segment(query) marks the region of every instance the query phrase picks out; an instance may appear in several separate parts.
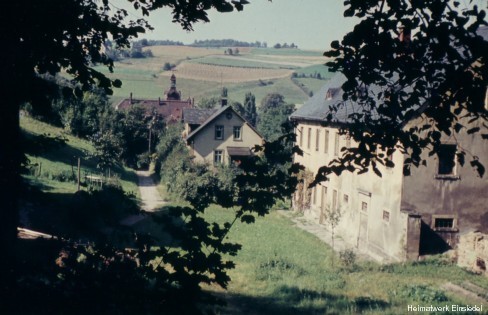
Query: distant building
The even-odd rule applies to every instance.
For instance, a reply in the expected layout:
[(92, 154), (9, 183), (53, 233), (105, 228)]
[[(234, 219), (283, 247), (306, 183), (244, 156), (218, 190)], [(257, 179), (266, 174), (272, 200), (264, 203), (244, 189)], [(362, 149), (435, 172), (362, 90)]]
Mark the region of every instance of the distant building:
[[(441, 252), (457, 246), (460, 236), (473, 231), (488, 232), (488, 177), (480, 178), (468, 161), (464, 166), (457, 161), (456, 154), (460, 148), (474, 156), (478, 156), (484, 165), (488, 165), (488, 147), (479, 134), (468, 134), (465, 130), (441, 139), (443, 144), (439, 153), (430, 157), (426, 154), (427, 166), (412, 169), (410, 176), (403, 176), (404, 155), (397, 150), (390, 158), (394, 163), (395, 167), (378, 166), (383, 177), (379, 177), (372, 171), (359, 175), (355, 173), (344, 172), (339, 176), (331, 174), (329, 180), (318, 184), (311, 191), (306, 189), (308, 182), (304, 186), (303, 191), (297, 191), (294, 198), (295, 204), (302, 204), (308, 195), (310, 204), (305, 211), (306, 216), (319, 223), (326, 224), (326, 209), (339, 209), (342, 213), (337, 232), (350, 245), (377, 257), (380, 260), (397, 260), (416, 259), (420, 255)], [(342, 147), (353, 147), (357, 144), (346, 135), (339, 135), (339, 127), (348, 127), (348, 114), (362, 110), (353, 104), (340, 110), (337, 114), (338, 122), (332, 123), (326, 119), (330, 107), (342, 102), (343, 93), (341, 87), (345, 79), (343, 75), (336, 75), (317, 93), (289, 117), (296, 122), (297, 145), (303, 150), (303, 155), (295, 155), (295, 161), (301, 164), (315, 176), (320, 166), (327, 165), (331, 160), (340, 157)], [(410, 122), (410, 126), (426, 124), (424, 119), (422, 115)], [(481, 125), (480, 121), (472, 123), (472, 128), (476, 124)]]
[(253, 155), (252, 148), (256, 145), (261, 145), (263, 141), (262, 137), (256, 129), (231, 107), (227, 105), (226, 99), (223, 99), (220, 109), (210, 109), (188, 108), (183, 110), (183, 121), (185, 125), (185, 130), (184, 135), (188, 146), (197, 163), (223, 164), (227, 164), (231, 161), (238, 161)]
[(182, 122), (182, 115), (184, 108), (193, 108), (193, 101), (189, 98), (186, 100), (181, 100), (181, 92), (176, 89), (176, 78), (174, 74), (170, 77), (170, 88), (164, 92), (164, 98), (155, 100), (147, 99), (139, 99), (133, 98), (131, 93), (129, 98), (123, 100), (115, 106), (117, 110), (126, 110), (134, 106), (139, 106), (145, 109), (148, 115), (152, 115), (154, 112), (160, 115), (164, 119), (166, 123)]

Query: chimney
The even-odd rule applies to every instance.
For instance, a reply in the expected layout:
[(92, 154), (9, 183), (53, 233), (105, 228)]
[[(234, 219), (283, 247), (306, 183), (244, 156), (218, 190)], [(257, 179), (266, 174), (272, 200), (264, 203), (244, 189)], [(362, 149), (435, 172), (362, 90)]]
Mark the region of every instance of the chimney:
[(221, 101), (221, 106), (223, 107), (227, 106), (227, 99), (228, 91), (226, 87), (224, 87), (222, 88)]
[(132, 106), (133, 102), (133, 94), (134, 93), (130, 92), (130, 103)]

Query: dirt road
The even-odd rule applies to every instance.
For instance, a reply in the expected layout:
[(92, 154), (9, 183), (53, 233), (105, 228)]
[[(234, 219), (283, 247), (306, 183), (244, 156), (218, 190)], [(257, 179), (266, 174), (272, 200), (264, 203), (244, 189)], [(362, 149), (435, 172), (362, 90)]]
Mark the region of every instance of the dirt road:
[(150, 175), (150, 171), (137, 171), (138, 180), (138, 184), (140, 192), (142, 203), (142, 209), (149, 212), (153, 212), (165, 204), (165, 203), (156, 187), (156, 185)]

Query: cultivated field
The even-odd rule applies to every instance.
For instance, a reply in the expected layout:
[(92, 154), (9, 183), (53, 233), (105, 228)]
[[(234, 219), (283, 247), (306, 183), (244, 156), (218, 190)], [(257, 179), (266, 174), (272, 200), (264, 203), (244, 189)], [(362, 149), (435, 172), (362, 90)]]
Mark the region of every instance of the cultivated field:
[[(214, 81), (228, 83), (226, 82), (236, 83), (260, 80), (264, 80), (287, 77), (291, 75), (292, 70), (278, 69), (265, 69), (230, 66), (221, 66), (190, 63), (182, 63), (176, 67), (175, 71), (178, 78), (183, 78), (204, 81)], [(171, 76), (171, 72), (166, 72), (161, 75)]]
[[(300, 80), (300, 84), (304, 84), (306, 88), (301, 88), (290, 79), (293, 72), (309, 75), (318, 71), (324, 79), (329, 75), (326, 67), (322, 65), (327, 61), (319, 51), (304, 51), (296, 49), (250, 48), (239, 48), (239, 55), (227, 55), (223, 53), (227, 48), (211, 49), (181, 46), (151, 46), (146, 48), (151, 50), (155, 57), (140, 59), (125, 59), (116, 63), (114, 73), (110, 73), (103, 67), (99, 66), (95, 68), (113, 79), (117, 78), (122, 80), (123, 84), (121, 89), (115, 89), (113, 97), (114, 103), (128, 97), (130, 93), (139, 98), (154, 98), (163, 97), (163, 93), (169, 87), (169, 77), (173, 72), (177, 77), (177, 87), (182, 93), (183, 98), (194, 97), (197, 103), (201, 98), (219, 96), (223, 84), (229, 89), (229, 100), (242, 102), (246, 93), (250, 92), (255, 95), (258, 105), (267, 93), (278, 93), (284, 95), (287, 102), (301, 104), (308, 99), (309, 95), (306, 91), (317, 91), (326, 81), (314, 79)], [(174, 71), (163, 71), (163, 64), (168, 63), (177, 65)]]

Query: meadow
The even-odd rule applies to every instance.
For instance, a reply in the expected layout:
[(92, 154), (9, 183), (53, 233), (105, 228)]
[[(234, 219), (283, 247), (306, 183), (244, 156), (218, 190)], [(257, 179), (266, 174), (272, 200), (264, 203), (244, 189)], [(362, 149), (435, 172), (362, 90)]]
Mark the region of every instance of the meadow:
[[(77, 188), (77, 161), (79, 157), (81, 161), (81, 175), (83, 183), (86, 175), (101, 176), (108, 174), (102, 174), (96, 167), (96, 162), (91, 156), (94, 150), (90, 142), (71, 135), (62, 129), (34, 119), (29, 117), (23, 116), (20, 121), (21, 130), (25, 138), (24, 143), (27, 161), (26, 170), (24, 173), (24, 178), (34, 185), (42, 188), (42, 190), (52, 193), (70, 194), (76, 192)], [(139, 197), (139, 190), (137, 186), (137, 177), (134, 171), (124, 167), (120, 166), (111, 170), (111, 176), (117, 179), (117, 181), (125, 191)]]
[[(236, 257), (228, 258), (236, 262), (236, 268), (230, 271), (231, 281), (227, 291), (212, 287), (207, 289), (226, 299), (229, 308), (221, 310), (223, 314), (407, 314), (407, 304), (424, 305), (479, 304), (479, 300), (473, 300), (468, 297), (444, 289), (445, 283), (452, 283), (464, 287), (475, 285), (485, 291), (485, 300), (488, 289), (488, 278), (479, 276), (455, 266), (446, 256), (435, 256), (423, 261), (382, 265), (369, 261), (357, 261), (347, 267), (332, 249), (313, 235), (299, 229), (286, 217), (275, 211), (265, 217), (259, 217), (254, 224), (238, 223), (233, 227), (226, 240), (242, 244), (242, 249)], [(211, 222), (231, 221), (233, 215), (232, 210), (212, 207), (205, 212), (205, 218)]]
[[(177, 87), (182, 93), (183, 98), (194, 98), (197, 103), (201, 99), (220, 95), (222, 86), (228, 87), (229, 99), (242, 102), (246, 93), (251, 92), (256, 95), (257, 104), (267, 93), (278, 93), (284, 95), (287, 102), (298, 104), (302, 104), (308, 99), (309, 94), (305, 92), (290, 79), (293, 72), (309, 75), (319, 71), (323, 78), (327, 77), (328, 70), (323, 64), (326, 60), (319, 51), (303, 51), (298, 49), (248, 48), (239, 48), (239, 54), (230, 56), (224, 53), (225, 48), (217, 49), (212, 49), (181, 46), (152, 46), (144, 48), (152, 50), (154, 57), (139, 59), (125, 59), (115, 63), (114, 73), (110, 73), (102, 65), (95, 68), (113, 79), (117, 78), (122, 80), (122, 88), (114, 89), (113, 102), (117, 103), (131, 94), (136, 98), (154, 98), (163, 97), (164, 92), (169, 86), (169, 77), (174, 73), (177, 77)], [(325, 82), (321, 80), (311, 79), (300, 82), (306, 86), (306, 90), (317, 91)], [(166, 63), (177, 65), (172, 71), (164, 71), (162, 66)]]

